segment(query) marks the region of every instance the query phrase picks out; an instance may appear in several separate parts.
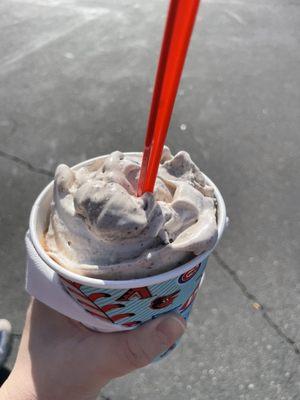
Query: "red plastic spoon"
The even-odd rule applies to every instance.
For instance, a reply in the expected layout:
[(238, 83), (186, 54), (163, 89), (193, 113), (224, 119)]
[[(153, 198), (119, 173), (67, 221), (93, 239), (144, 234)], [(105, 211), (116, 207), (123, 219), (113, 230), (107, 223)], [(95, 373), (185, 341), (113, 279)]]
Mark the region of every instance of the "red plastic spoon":
[(168, 14), (157, 71), (146, 135), (140, 175), (138, 185), (138, 197), (146, 192), (153, 192), (163, 148), (165, 142), (175, 100), (190, 40), (200, 1), (201, 0), (170, 0), (170, 4)]

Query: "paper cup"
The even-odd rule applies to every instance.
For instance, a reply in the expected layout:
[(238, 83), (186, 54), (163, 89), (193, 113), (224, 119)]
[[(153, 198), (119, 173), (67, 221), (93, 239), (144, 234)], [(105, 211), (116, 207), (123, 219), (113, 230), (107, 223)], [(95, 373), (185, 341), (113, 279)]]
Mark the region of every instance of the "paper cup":
[[(203, 280), (208, 258), (213, 249), (207, 251), (188, 262), (167, 272), (146, 278), (127, 280), (110, 280), (98, 279), (79, 275), (64, 268), (49, 257), (42, 246), (44, 235), (47, 229), (49, 221), (50, 204), (52, 200), (53, 181), (40, 194), (34, 204), (30, 216), (30, 235), (33, 246), (41, 259), (57, 274), (62, 286), (72, 299), (84, 309), (97, 323), (88, 325), (91, 328), (99, 331), (110, 332), (133, 329), (145, 322), (169, 312), (178, 312), (186, 319), (188, 319), (197, 292)], [(217, 203), (217, 214), (218, 236), (215, 248), (223, 233), (226, 222), (226, 211), (224, 201), (220, 192), (213, 182), (205, 176), (206, 181), (213, 186)], [(76, 165), (72, 169), (77, 169), (107, 156), (101, 156)], [(140, 158), (140, 153), (125, 153), (134, 158)]]

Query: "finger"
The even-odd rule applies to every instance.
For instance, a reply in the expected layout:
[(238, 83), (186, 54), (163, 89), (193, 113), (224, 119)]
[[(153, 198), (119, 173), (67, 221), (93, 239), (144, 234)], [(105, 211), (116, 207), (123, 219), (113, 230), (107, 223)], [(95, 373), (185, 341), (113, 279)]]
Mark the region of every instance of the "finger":
[(110, 374), (109, 379), (119, 376), (124, 375), (136, 369), (143, 367), (152, 362), (155, 358), (173, 345), (183, 334), (186, 328), (186, 324), (183, 318), (176, 314), (171, 314), (156, 319), (132, 331), (108, 334), (101, 335), (101, 344), (102, 350), (105, 341), (105, 346), (109, 351), (105, 357), (105, 365), (106, 373)]

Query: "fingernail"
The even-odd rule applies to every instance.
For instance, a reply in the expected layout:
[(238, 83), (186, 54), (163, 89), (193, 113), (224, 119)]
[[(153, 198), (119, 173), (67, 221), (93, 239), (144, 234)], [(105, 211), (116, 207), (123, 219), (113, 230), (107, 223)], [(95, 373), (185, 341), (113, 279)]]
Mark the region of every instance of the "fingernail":
[(180, 325), (183, 331), (184, 332), (186, 328), (186, 324), (185, 320), (181, 317), (178, 317), (174, 315), (172, 315), (171, 318), (175, 320), (176, 323)]
[(165, 335), (172, 343), (179, 339), (183, 334), (186, 328), (186, 326), (185, 321), (180, 318), (179, 318), (174, 315), (172, 315), (167, 317), (157, 326), (156, 330)]

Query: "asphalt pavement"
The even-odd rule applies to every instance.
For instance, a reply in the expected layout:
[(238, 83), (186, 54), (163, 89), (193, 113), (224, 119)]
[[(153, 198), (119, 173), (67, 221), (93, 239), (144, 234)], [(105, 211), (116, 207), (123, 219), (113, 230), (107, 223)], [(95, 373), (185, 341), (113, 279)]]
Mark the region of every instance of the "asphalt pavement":
[[(230, 224), (218, 249), (210, 258), (205, 281), (196, 301), (188, 330), (178, 349), (164, 361), (113, 382), (104, 388), (101, 399), (114, 400), (180, 400), (300, 400), (300, 273), (299, 261), (300, 131), (300, 2), (296, 0), (203, 0), (197, 21), (174, 111), (168, 137), (168, 144), (174, 152), (186, 149), (198, 165), (218, 185), (226, 201)], [(15, 360), (28, 299), (24, 289), (25, 261), (24, 236), (32, 203), (42, 189), (50, 180), (56, 165), (62, 162), (72, 165), (89, 158), (118, 149), (124, 151), (141, 151), (168, 0), (1, 0), (0, 5), (0, 243), (0, 316), (12, 322), (14, 335), (13, 350), (7, 364), (10, 369)]]

